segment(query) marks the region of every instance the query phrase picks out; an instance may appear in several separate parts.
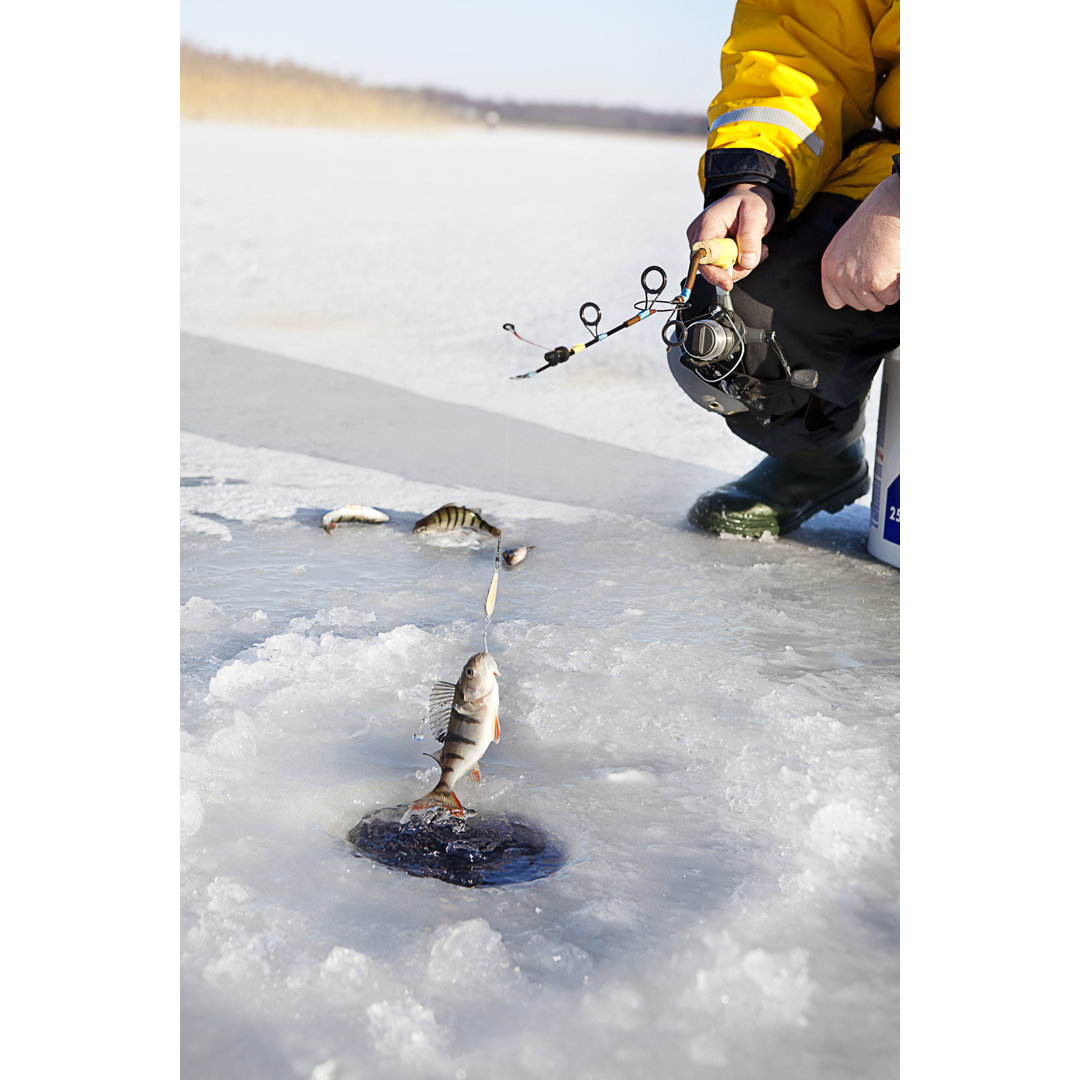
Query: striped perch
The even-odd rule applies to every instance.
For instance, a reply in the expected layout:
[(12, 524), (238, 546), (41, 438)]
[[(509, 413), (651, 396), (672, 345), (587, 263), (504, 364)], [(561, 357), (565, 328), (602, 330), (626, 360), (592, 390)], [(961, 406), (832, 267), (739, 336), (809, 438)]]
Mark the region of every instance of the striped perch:
[(467, 772), (476, 782), (480, 780), (479, 761), (492, 741), (500, 742), (500, 730), (498, 717), (499, 693), (496, 678), (500, 673), (493, 657), (485, 651), (476, 654), (467, 661), (456, 684), (441, 681), (435, 684), (430, 696), (427, 717), (437, 740), (443, 744), (441, 753), (433, 758), (441, 765), (440, 779), (432, 792), (412, 805), (412, 809), (444, 808), (462, 816), (464, 808), (452, 789)]
[(469, 509), (458, 503), (448, 503), (417, 521), (412, 530), (415, 535), (428, 532), (447, 531), (463, 528), (469, 528), (486, 531), (496, 538), (501, 537), (501, 530), (485, 521), (478, 510)]

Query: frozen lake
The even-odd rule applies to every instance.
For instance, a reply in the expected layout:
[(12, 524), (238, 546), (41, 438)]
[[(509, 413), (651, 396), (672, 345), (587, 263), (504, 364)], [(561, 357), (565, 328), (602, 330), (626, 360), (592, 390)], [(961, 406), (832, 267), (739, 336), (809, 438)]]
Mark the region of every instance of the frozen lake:
[[(654, 319), (533, 380), (511, 382), (542, 356), (500, 329), (505, 321), (547, 346), (583, 340), (576, 309), (590, 299), (604, 310), (604, 327), (630, 315), (644, 266), (664, 265), (672, 294), (685, 270), (685, 225), (699, 208), (696, 141), (505, 130), (366, 135), (185, 124), (183, 134), (181, 541), (182, 1062), (185, 1078), (586, 1077), (888, 1078), (899, 1074), (899, 572), (866, 555), (868, 500), (771, 543), (724, 541), (692, 531), (683, 514), (700, 491), (739, 474), (759, 457), (683, 396), (670, 377)], [(481, 509), (509, 545), (536, 545), (522, 566), (503, 570), (487, 644), (500, 666), (502, 740), (483, 757), (484, 783), (458, 785), (466, 806), (523, 816), (563, 842), (569, 861), (556, 875), (521, 886), (474, 890), (405, 875), (352, 855), (343, 837), (364, 813), (422, 796), (434, 784), (433, 738), (417, 739), (429, 688), (481, 647), (494, 541), (484, 534), (413, 537), (412, 523), (447, 500)], [(351, 501), (379, 507), (391, 521), (322, 532), (321, 513)]]

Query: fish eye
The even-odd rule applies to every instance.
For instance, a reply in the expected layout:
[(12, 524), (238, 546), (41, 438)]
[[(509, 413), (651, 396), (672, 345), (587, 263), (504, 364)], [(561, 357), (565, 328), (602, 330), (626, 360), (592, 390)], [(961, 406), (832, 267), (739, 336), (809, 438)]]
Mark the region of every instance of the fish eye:
[(471, 678), (475, 676), (475, 670), (472, 666), (468, 666), (465, 673), (467, 677)]

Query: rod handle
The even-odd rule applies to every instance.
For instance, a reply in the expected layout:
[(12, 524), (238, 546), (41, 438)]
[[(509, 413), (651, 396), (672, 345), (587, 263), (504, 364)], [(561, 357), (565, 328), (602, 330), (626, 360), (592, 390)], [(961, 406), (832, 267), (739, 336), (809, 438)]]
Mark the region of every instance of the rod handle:
[(691, 255), (701, 249), (703, 253), (698, 265), (717, 265), (729, 270), (738, 259), (739, 251), (736, 241), (731, 238), (714, 238), (696, 242), (691, 249)]

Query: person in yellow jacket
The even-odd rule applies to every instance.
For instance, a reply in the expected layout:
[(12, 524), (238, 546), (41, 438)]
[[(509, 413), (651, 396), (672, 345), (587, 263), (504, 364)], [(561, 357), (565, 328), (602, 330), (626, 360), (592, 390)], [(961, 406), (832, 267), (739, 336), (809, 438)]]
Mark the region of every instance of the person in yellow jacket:
[[(708, 531), (749, 536), (790, 532), (820, 510), (836, 512), (869, 490), (869, 473), (862, 439), (864, 402), (881, 358), (899, 346), (899, 0), (739, 0), (721, 62), (723, 88), (709, 107), (709, 140), (698, 171), (706, 207), (686, 231), (690, 241), (735, 237), (741, 254), (732, 270), (703, 266), (690, 301), (690, 317), (728, 290), (734, 310), (749, 327), (774, 331), (792, 369), (813, 368), (819, 375), (812, 391), (789, 382), (774, 350), (766, 343), (746, 345), (745, 364), (723, 386), (738, 404), (724, 416), (731, 430), (769, 455), (744, 477), (700, 497), (689, 512), (690, 522)], [(675, 379), (698, 404), (716, 410), (715, 397), (674, 347), (669, 358)]]

